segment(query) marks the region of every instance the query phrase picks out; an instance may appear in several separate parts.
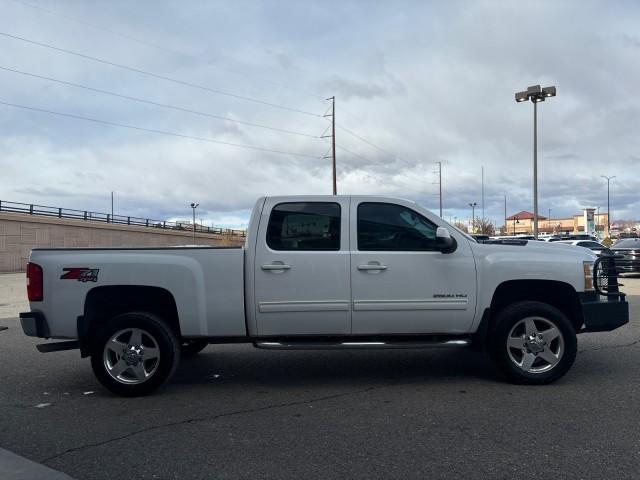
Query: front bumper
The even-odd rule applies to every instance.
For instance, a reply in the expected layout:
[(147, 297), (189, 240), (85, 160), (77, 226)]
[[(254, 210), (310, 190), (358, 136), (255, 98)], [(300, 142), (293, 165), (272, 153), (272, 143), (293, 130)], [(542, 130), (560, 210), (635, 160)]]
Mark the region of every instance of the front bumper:
[(43, 338), (50, 338), (50, 332), (48, 324), (44, 315), (42, 312), (35, 311), (33, 312), (24, 312), (19, 314), (21, 324), (23, 331), (27, 336)]
[(610, 297), (612, 298), (602, 297), (594, 292), (580, 293), (580, 302), (582, 307), (584, 326), (581, 332), (601, 332), (614, 330), (628, 323), (629, 321), (629, 307), (624, 297), (618, 298)]

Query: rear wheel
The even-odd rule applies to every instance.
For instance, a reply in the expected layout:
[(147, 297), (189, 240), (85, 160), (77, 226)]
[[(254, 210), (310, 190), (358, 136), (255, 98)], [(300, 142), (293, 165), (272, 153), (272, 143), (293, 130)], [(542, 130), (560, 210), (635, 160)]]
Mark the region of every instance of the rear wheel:
[(576, 357), (577, 343), (575, 329), (569, 320), (561, 311), (550, 305), (539, 302), (527, 301), (516, 303), (505, 308), (499, 313), (489, 339), (489, 354), (498, 368), (511, 382), (527, 384), (545, 384), (553, 382), (564, 375), (572, 366)]
[(175, 334), (158, 316), (144, 312), (131, 312), (114, 317), (97, 333), (92, 349), (91, 360), (93, 371), (100, 382), (111, 391), (119, 395), (128, 396), (135, 396), (148, 394), (166, 382), (173, 374), (180, 358), (180, 344)]

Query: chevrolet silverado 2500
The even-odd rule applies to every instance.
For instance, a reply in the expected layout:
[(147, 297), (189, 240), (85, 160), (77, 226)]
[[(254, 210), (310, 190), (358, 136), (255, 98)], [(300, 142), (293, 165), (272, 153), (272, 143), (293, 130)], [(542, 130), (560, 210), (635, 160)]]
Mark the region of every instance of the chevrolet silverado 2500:
[(263, 349), (324, 349), (456, 347), (475, 346), (485, 348), (501, 373), (511, 381), (541, 385), (556, 380), (570, 370), (576, 355), (576, 333), (613, 330), (629, 322), (628, 304), (615, 287), (605, 291), (598, 284), (616, 285), (615, 273), (603, 278), (593, 274), (596, 257), (586, 249), (526, 240), (477, 242), (419, 205), (403, 199), (362, 196), (297, 196), (260, 198), (253, 209), (244, 248), (214, 248), (210, 247), (33, 249), (27, 271), (30, 311), (19, 315), (26, 335), (65, 341), (38, 345), (40, 352), (79, 348), (83, 358), (89, 356), (96, 376), (105, 387), (120, 395), (141, 395), (152, 391), (170, 378), (181, 356), (196, 354), (208, 344), (246, 342)]

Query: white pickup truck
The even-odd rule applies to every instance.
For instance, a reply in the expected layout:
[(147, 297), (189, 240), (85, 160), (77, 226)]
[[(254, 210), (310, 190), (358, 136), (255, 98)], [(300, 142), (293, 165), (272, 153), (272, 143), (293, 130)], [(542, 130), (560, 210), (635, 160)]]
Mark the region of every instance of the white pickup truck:
[(413, 202), (400, 199), (364, 196), (299, 196), (260, 198), (255, 204), (244, 249), (216, 247), (33, 249), (27, 271), (30, 311), (19, 315), (25, 335), (66, 341), (38, 345), (40, 352), (79, 348), (83, 357), (90, 356), (93, 369), (101, 383), (115, 393), (128, 396), (146, 394), (170, 379), (181, 356), (194, 355), (208, 344), (245, 342), (264, 349), (326, 349), (455, 347), (474, 346), (486, 348), (498, 368), (510, 381), (540, 385), (556, 380), (569, 370), (576, 356), (576, 333), (612, 330), (629, 322), (628, 302), (617, 291), (615, 269), (604, 267), (588, 249), (533, 241), (500, 241), (479, 243)]

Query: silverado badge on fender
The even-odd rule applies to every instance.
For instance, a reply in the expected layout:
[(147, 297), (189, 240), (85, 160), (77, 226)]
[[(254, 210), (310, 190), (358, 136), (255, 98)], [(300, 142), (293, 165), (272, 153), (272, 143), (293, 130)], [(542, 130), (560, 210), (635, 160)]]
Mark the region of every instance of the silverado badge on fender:
[(93, 269), (85, 267), (72, 267), (68, 268), (66, 267), (62, 269), (65, 273), (59, 278), (68, 280), (73, 279), (82, 282), (89, 282), (87, 281), (97, 282), (98, 278), (99, 269)]

